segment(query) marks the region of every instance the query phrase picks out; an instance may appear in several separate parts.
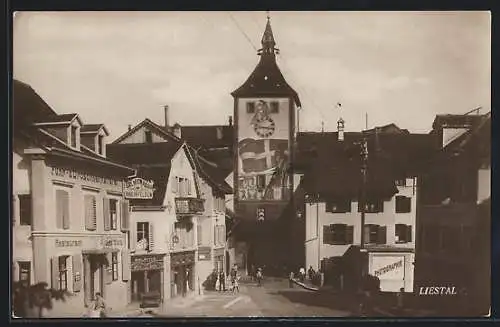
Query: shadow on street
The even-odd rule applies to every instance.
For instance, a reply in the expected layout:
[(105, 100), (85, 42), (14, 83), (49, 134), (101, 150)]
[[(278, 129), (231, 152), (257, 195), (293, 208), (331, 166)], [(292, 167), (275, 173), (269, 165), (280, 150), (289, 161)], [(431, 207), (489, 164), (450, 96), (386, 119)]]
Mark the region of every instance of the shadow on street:
[(283, 296), (291, 302), (303, 304), (309, 306), (323, 307), (331, 309), (346, 311), (352, 312), (355, 306), (352, 299), (347, 298), (340, 295), (335, 295), (328, 293), (324, 292), (306, 291), (298, 289), (297, 290), (291, 289), (289, 290), (281, 290), (269, 293)]

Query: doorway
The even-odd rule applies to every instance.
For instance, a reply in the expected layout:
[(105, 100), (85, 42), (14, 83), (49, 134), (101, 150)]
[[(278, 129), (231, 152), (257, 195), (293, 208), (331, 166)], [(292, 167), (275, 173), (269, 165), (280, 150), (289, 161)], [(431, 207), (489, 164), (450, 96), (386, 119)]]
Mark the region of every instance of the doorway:
[(106, 259), (104, 255), (98, 254), (90, 254), (84, 256), (84, 263), (86, 267), (84, 275), (84, 279), (85, 301), (86, 305), (92, 302), (96, 293), (99, 292), (105, 298), (104, 290), (105, 291), (104, 285), (105, 261)]
[(230, 262), (230, 256), (228, 251), (226, 251), (225, 254), (225, 259), (226, 267), (226, 271), (225, 269), (226, 273), (227, 273), (231, 271)]

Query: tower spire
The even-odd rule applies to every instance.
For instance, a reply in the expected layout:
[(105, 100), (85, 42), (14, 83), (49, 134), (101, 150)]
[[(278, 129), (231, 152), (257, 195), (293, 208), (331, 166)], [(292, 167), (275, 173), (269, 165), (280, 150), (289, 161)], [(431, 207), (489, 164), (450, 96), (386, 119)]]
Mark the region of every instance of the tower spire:
[(270, 55), (274, 57), (275, 55), (279, 53), (279, 49), (275, 48), (276, 44), (272, 30), (270, 20), (270, 16), (269, 11), (266, 12), (267, 16), (267, 21), (264, 33), (261, 42), (262, 47), (258, 52), (259, 55)]

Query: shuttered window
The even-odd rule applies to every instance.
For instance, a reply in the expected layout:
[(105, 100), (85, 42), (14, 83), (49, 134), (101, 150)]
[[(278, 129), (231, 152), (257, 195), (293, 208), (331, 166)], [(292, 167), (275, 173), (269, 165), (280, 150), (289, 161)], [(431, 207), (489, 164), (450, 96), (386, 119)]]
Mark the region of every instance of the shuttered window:
[(111, 261), (112, 267), (112, 280), (114, 281), (118, 280), (118, 252), (113, 252), (112, 255), (112, 263)]
[(103, 201), (103, 217), (104, 229), (105, 231), (109, 231), (111, 228), (110, 206), (110, 203), (108, 198), (104, 198)]
[(411, 212), (411, 199), (410, 197), (400, 196), (396, 196), (396, 213), (407, 213)]
[(27, 261), (20, 261), (18, 262), (19, 270), (19, 278), (18, 280), (22, 282), (27, 282), (25, 283), (30, 284), (31, 278), (31, 262)]
[(412, 227), (411, 225), (401, 224), (395, 224), (395, 229), (396, 243), (407, 243), (412, 241)]
[(129, 231), (130, 225), (130, 220), (129, 205), (129, 201), (127, 200), (125, 200), (121, 202), (121, 230), (124, 231)]
[(20, 225), (31, 225), (32, 221), (32, 207), (31, 194), (21, 194), (23, 195), (18, 195), (19, 199), (19, 209), (20, 221)]
[(56, 227), (59, 229), (70, 229), (69, 195), (68, 191), (58, 189), (56, 192)]
[(108, 253), (107, 252), (106, 257), (105, 276), (104, 276), (106, 285), (107, 284), (111, 284), (113, 280), (112, 269), (112, 253)]
[(52, 281), (52, 288), (59, 290), (68, 290), (68, 275), (67, 262), (68, 256), (60, 256), (58, 257), (54, 257), (51, 259)]
[(149, 225), (148, 246), (148, 251), (154, 251), (155, 245), (154, 230), (154, 226), (151, 222)]
[(374, 224), (367, 224), (364, 228), (364, 235), (365, 243), (370, 244), (386, 244), (386, 238), (387, 230), (386, 226), (381, 226)]
[(199, 245), (203, 244), (202, 235), (202, 227), (201, 223), (198, 223), (197, 228), (197, 244)]
[(83, 271), (82, 256), (81, 254), (77, 254), (72, 257), (73, 284), (73, 292), (80, 292), (82, 288), (82, 287), (83, 279), (82, 281)]
[(85, 224), (86, 230), (95, 231), (97, 226), (97, 218), (96, 197), (93, 195), (87, 194), (85, 195), (84, 196), (84, 202), (85, 220)]
[(332, 224), (323, 226), (323, 244), (339, 245), (352, 244), (353, 242), (353, 231), (354, 227), (350, 225), (342, 224)]
[(130, 280), (131, 276), (131, 268), (130, 255), (128, 250), (122, 250), (121, 265), (122, 263), (122, 280), (125, 281), (126, 281)]
[(117, 213), (118, 201), (115, 199), (110, 199), (109, 202), (109, 206), (111, 230), (117, 230), (117, 226), (118, 222), (117, 223), (118, 217), (118, 211)]
[(152, 243), (154, 243), (151, 234), (152, 236), (151, 229), (152, 225), (147, 222), (138, 222), (136, 226), (137, 226), (136, 235), (136, 247), (134, 247), (138, 250), (141, 250), (150, 251)]

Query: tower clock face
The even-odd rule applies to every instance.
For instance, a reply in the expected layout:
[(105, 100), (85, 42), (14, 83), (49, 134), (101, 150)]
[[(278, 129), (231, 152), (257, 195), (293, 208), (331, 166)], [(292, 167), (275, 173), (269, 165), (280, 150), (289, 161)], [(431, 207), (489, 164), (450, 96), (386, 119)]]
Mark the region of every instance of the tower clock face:
[(266, 117), (264, 118), (256, 121), (254, 125), (254, 130), (258, 136), (262, 137), (263, 138), (267, 138), (274, 134), (275, 128), (275, 123), (271, 117)]

